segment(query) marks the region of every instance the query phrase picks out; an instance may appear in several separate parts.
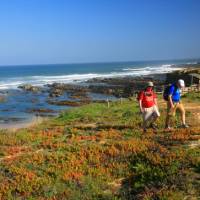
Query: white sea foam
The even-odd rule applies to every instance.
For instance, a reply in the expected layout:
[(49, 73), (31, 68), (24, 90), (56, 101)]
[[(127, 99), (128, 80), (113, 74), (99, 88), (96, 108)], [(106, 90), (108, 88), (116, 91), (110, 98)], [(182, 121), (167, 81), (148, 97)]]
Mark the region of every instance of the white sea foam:
[(142, 75), (147, 75), (153, 73), (157, 74), (158, 73), (162, 73), (173, 72), (171, 71), (182, 69), (179, 67), (175, 67), (175, 65), (173, 64), (164, 64), (160, 66), (149, 66), (142, 68), (124, 68), (123, 71), (136, 72), (140, 73)]
[(31, 76), (12, 78), (8, 78), (5, 80), (1, 80), (0, 83), (0, 89), (15, 89), (19, 86), (25, 84), (31, 84), (37, 86), (42, 86), (46, 84), (51, 84), (57, 82), (62, 83), (66, 83), (81, 82), (94, 78), (107, 78), (114, 77), (135, 76), (139, 76), (153, 74), (157, 74), (170, 72), (175, 70), (179, 70), (181, 68), (175, 66), (171, 64), (164, 64), (166, 65), (156, 66), (149, 66), (141, 68), (130, 68), (132, 67), (122, 69), (122, 71), (120, 72), (113, 72), (105, 74), (104, 73), (100, 74), (96, 73), (80, 74), (62, 75), (46, 76)]
[(199, 63), (197, 62), (189, 62), (185, 64), (189, 65), (194, 65)]

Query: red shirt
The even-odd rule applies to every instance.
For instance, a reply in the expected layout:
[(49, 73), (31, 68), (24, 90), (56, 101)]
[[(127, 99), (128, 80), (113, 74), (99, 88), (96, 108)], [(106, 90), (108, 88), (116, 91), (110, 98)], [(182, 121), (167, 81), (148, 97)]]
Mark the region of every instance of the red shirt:
[(151, 90), (152, 91), (148, 91), (144, 90), (146, 91), (141, 91), (138, 97), (139, 102), (141, 99), (142, 103), (142, 106), (143, 108), (147, 108), (151, 107), (155, 105), (155, 100), (157, 97), (155, 93)]

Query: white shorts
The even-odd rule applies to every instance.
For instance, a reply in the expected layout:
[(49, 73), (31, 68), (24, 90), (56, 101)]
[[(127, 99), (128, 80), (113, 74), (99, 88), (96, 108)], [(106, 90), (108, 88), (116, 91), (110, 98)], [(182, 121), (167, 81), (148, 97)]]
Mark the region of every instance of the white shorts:
[(143, 116), (143, 120), (146, 121), (151, 120), (152, 117), (159, 117), (160, 116), (160, 112), (158, 110), (157, 106), (155, 105), (149, 108), (144, 108)]

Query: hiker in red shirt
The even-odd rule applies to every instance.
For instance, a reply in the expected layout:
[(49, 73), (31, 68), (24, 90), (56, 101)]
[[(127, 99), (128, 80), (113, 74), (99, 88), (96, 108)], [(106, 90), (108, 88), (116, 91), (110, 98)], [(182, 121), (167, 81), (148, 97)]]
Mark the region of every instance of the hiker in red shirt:
[(160, 115), (157, 104), (157, 99), (156, 95), (153, 90), (154, 84), (153, 86), (153, 82), (148, 82), (146, 87), (145, 90), (141, 91), (138, 97), (140, 110), (142, 114), (143, 120), (143, 129), (145, 133), (147, 129), (147, 123), (150, 122), (150, 127), (154, 129), (155, 130), (157, 129), (157, 125), (156, 127), (155, 122)]

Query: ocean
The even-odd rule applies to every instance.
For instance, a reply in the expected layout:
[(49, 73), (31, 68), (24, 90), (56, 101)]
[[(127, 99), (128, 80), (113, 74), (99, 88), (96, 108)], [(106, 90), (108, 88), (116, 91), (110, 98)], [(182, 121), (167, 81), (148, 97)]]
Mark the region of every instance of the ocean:
[[(18, 88), (20, 85), (29, 84), (36, 86), (43, 86), (47, 84), (58, 83), (72, 83), (81, 84), (86, 81), (93, 78), (100, 78), (128, 76), (134, 76), (132, 77), (154, 74), (167, 73), (179, 69), (186, 64), (195, 64), (200, 62), (200, 60), (194, 59), (187, 60), (156, 61), (119, 62), (101, 63), (68, 64), (60, 64), (38, 65), (32, 65), (0, 66), (0, 90), (1, 96), (5, 96), (5, 100), (0, 102), (0, 124), (19, 123), (29, 120), (34, 117), (33, 113), (27, 112), (32, 108), (49, 108), (59, 112), (69, 107), (61, 106), (49, 105), (46, 100), (48, 97), (46, 93), (38, 94), (28, 93)], [(98, 99), (113, 98), (103, 95), (96, 95), (95, 98)]]

